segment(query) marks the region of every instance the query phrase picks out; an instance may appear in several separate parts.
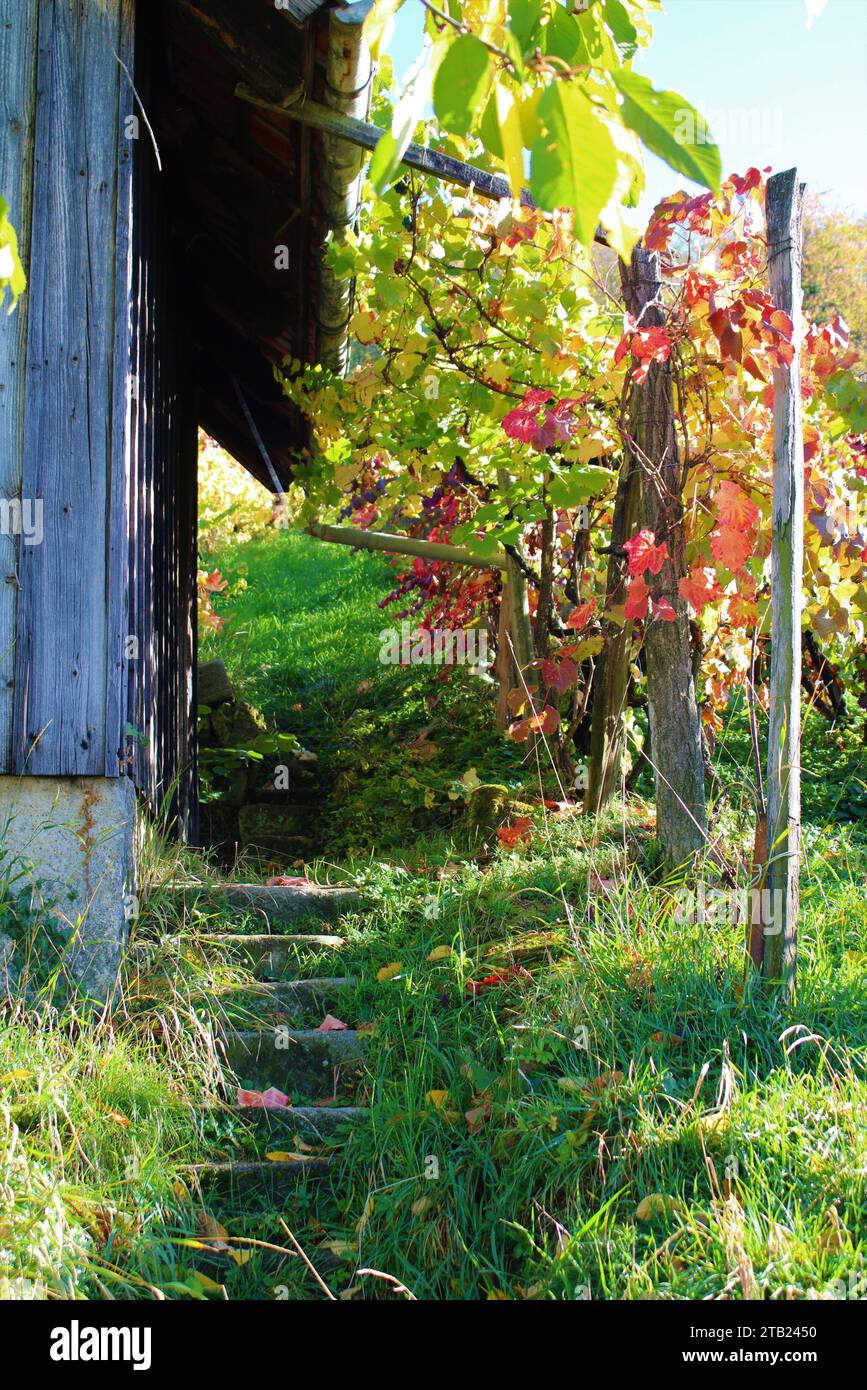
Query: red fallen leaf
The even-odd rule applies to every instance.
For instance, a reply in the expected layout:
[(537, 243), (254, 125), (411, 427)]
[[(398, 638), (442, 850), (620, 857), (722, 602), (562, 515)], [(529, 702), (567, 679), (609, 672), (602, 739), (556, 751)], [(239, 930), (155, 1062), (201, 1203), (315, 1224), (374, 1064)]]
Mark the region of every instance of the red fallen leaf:
[(589, 1082), (587, 1088), (600, 1093), (611, 1087), (615, 1087), (621, 1083), (623, 1079), (623, 1072), (619, 1070), (613, 1070), (602, 1074)]
[(529, 817), (518, 817), (510, 825), (497, 828), (497, 837), (503, 845), (509, 848), (513, 848), (520, 844), (529, 844), (531, 840), (531, 835), (533, 823)]
[(317, 1029), (317, 1033), (338, 1033), (344, 1029), (349, 1029), (349, 1023), (343, 1023), (343, 1019), (335, 1019), (332, 1013), (327, 1013)]
[(590, 620), (596, 610), (598, 600), (594, 598), (574, 609), (566, 620), (566, 627), (580, 633)]
[(289, 877), (281, 875), (270, 877), (266, 880), (266, 886), (304, 887), (310, 885), (310, 880), (305, 877)]
[(640, 620), (646, 617), (648, 608), (649, 590), (643, 578), (637, 576), (632, 581), (627, 592), (625, 608), (625, 619)]
[(334, 1016), (328, 1013), (316, 1031), (333, 1031), (348, 1030), (348, 1025)]
[(741, 531), (732, 526), (722, 525), (711, 537), (711, 553), (714, 560), (733, 573), (740, 569), (751, 553), (752, 545), (747, 536)]
[(624, 544), (623, 548), (627, 555), (629, 573), (633, 576), (643, 575), (647, 569), (653, 574), (658, 574), (667, 558), (667, 551), (664, 544), (657, 545), (654, 533), (648, 529), (643, 529)]
[(290, 1108), (292, 1103), (290, 1097), (272, 1086), (263, 1092), (238, 1088), (236, 1092), (236, 1103), (239, 1107), (256, 1108)]
[(467, 982), (466, 987), (467, 992), (476, 997), (490, 988), (498, 987), (513, 982), (515, 977), (523, 978), (532, 982), (532, 975), (521, 966), (509, 966), (480, 980), (471, 980)]
[(465, 1118), (467, 1122), (469, 1134), (472, 1134), (476, 1132), (490, 1115), (492, 1107), (491, 1102), (489, 1098), (483, 1097), (478, 1105), (465, 1112)]
[(211, 594), (222, 593), (228, 589), (228, 582), (222, 576), (219, 570), (215, 569), (209, 574), (200, 579), (199, 584), (200, 588), (206, 593)]

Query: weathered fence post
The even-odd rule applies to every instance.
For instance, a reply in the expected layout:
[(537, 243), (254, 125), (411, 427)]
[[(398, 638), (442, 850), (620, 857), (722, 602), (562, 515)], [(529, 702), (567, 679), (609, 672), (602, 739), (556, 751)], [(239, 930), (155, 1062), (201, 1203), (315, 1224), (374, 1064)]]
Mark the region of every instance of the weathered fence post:
[(529, 609), (527, 581), (518, 561), (513, 555), (507, 553), (507, 582), (510, 611), (510, 623), (511, 639), (515, 662), (519, 671), (519, 688), (521, 684), (521, 674), (524, 681), (528, 681), (530, 676), (529, 667), (534, 659), (533, 635)]
[(792, 319), (794, 354), (790, 365), (774, 369), (774, 441), (772, 555), (772, 618), (767, 785), (768, 841), (767, 902), (763, 972), (766, 980), (779, 983), (787, 997), (794, 991), (799, 894), (801, 609), (804, 531), (804, 471), (799, 358), (801, 331), (801, 217), (804, 187), (798, 181), (795, 168), (769, 178), (766, 191), (766, 214), (770, 289), (776, 307)]
[[(682, 470), (676, 430), (671, 363), (654, 362), (642, 384), (632, 387), (627, 446), (634, 458), (641, 485), (640, 516), (642, 527), (650, 529), (667, 549), (667, 557), (658, 574), (648, 576), (651, 604), (645, 626), (644, 645), (647, 672), (648, 702), (657, 809), (657, 835), (667, 863), (676, 868), (703, 846), (706, 832), (706, 809), (700, 720), (696, 698), (687, 610), (677, 586), (683, 574), (683, 547)], [(659, 256), (636, 246), (629, 269), (623, 272), (624, 297), (628, 311), (646, 328), (665, 326), (665, 312), (658, 300), (660, 283)], [(653, 606), (664, 599), (675, 613), (669, 621), (654, 616)]]

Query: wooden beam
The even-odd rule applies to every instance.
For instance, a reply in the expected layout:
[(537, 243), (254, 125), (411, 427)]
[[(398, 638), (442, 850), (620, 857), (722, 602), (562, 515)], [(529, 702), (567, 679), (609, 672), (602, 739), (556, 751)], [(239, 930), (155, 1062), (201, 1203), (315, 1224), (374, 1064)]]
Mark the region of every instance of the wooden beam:
[[(324, 134), (338, 137), (371, 153), (385, 132), (373, 125), (341, 114), (322, 104), (306, 99), (297, 87), (287, 92), (279, 103), (261, 96), (245, 83), (239, 83), (234, 90), (237, 98), (260, 108), (278, 113)], [(510, 186), (506, 179), (454, 158), (410, 142), (403, 156), (402, 163), (411, 168), (445, 182), (472, 189), (479, 196), (497, 201), (513, 197)], [(522, 189), (520, 195), (521, 204), (533, 210), (537, 206), (527, 190)], [(599, 244), (608, 246), (605, 232), (598, 228), (594, 240)]]
[(774, 440), (772, 550), (772, 625), (767, 778), (768, 830), (767, 910), (763, 963), (764, 979), (780, 985), (785, 996), (791, 997), (795, 986), (797, 925), (799, 906), (801, 621), (804, 533), (804, 468), (799, 353), (801, 334), (801, 218), (804, 189), (794, 168), (769, 178), (766, 191), (766, 214), (770, 286), (773, 302), (792, 319), (795, 352), (791, 364), (774, 369)]
[(370, 551), (400, 554), (483, 569), (507, 569), (507, 556), (503, 554), (489, 560), (480, 558), (463, 548), (447, 544), (349, 527), (339, 527), (313, 523), (305, 529), (313, 537), (327, 542), (342, 544)]
[(255, 4), (238, 5), (237, 0), (172, 0), (172, 7), (208, 39), (241, 78), (255, 84), (256, 88), (276, 100), (285, 90), (287, 73), (298, 70), (297, 65), (299, 39), (288, 27), (276, 8)]

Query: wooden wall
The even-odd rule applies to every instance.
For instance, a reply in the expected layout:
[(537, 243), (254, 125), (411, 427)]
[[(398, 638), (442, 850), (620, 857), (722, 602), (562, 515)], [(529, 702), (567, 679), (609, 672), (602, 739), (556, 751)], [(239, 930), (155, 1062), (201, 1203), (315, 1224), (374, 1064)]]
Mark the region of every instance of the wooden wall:
[(0, 774), (132, 776), (156, 809), (174, 786), (181, 824), (194, 833), (195, 407), (185, 372), (183, 324), (169, 258), (165, 194), (144, 120), (133, 139), (128, 117), (138, 114), (125, 64), (145, 98), (149, 88), (146, 4), (124, 0), (3, 0), (0, 28), (0, 109), (5, 119), (0, 148), (0, 190), (11, 204), (30, 285), (14, 315), (0, 322), (0, 496), (40, 500), (45, 538), (39, 546), (0, 536)]
[[(35, 125), (37, 6), (34, 0), (13, 5), (4, 4), (0, 35), (0, 193), (9, 203), (22, 254), (26, 262), (29, 239)], [(24, 389), (26, 378), (28, 303), (26, 294), (10, 317), (0, 310), (0, 498), (20, 497), (24, 428)], [(18, 602), (18, 543), (13, 536), (0, 534), (0, 772), (11, 768), (14, 671)]]

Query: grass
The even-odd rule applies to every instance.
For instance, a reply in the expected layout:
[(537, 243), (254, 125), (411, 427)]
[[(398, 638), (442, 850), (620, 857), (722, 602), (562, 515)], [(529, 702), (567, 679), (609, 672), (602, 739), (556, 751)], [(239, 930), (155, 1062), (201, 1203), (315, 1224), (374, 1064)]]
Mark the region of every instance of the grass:
[[(378, 664), (382, 567), (375, 561), (280, 536), (217, 557), (230, 581), (247, 572), (249, 587), (232, 601), (231, 640), (211, 645), (225, 655), (240, 692), (321, 754), (333, 811), (325, 858), (309, 866), (312, 877), (359, 882), (368, 906), (342, 923), (344, 953), (298, 952), (290, 975), (351, 974), (360, 982), (334, 1002), (344, 1022), (370, 1026), (368, 1074), (355, 1100), (369, 1107), (369, 1120), (324, 1146), (337, 1159), (326, 1179), (303, 1181), (280, 1214), (338, 1297), (405, 1297), (365, 1267), (394, 1277), (420, 1299), (710, 1299), (846, 1297), (867, 1291), (867, 1045), (866, 842), (857, 802), (864, 757), (854, 736), (821, 730), (808, 743), (807, 816), (798, 998), (785, 1014), (744, 975), (742, 927), (678, 921), (676, 884), (659, 885), (647, 871), (653, 811), (639, 796), (594, 824), (568, 814), (541, 815), (529, 847), (470, 852), (450, 789), (470, 765), (527, 793), (527, 776), (515, 751), (491, 735), (479, 688), (461, 679), (434, 689), (440, 700), (431, 711), (432, 676)], [(129, 954), (123, 1006), (110, 1022), (53, 1009), (48, 992), (0, 1020), (0, 1150), (11, 1178), (0, 1186), (0, 1279), (42, 1281), (54, 1297), (315, 1298), (323, 1296), (266, 1202), (201, 1204), (185, 1177), (185, 1164), (269, 1146), (218, 1103), (217, 1028), (278, 1020), (243, 967), (213, 966), (195, 947), (195, 934), (228, 926), (217, 907), (201, 907), (183, 917), (160, 883), (180, 870), (208, 879), (207, 864), (163, 846), (151, 862), (150, 887)], [(750, 842), (749, 797), (716, 806), (713, 825), (731, 865)], [(749, 761), (736, 711), (717, 754), (724, 781)], [(435, 756), (415, 763), (407, 750), (436, 716)], [(195, 1247), (217, 1220), (235, 1257)]]

